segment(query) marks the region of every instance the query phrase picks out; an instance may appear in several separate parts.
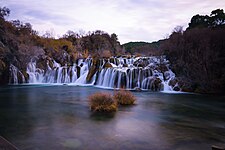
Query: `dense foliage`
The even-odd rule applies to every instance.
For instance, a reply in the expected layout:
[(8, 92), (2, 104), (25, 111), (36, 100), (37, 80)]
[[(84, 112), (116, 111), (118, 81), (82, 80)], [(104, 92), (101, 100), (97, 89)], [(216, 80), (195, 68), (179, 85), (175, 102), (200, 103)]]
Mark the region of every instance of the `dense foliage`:
[(123, 44), (124, 47), (127, 53), (129, 53), (133, 55), (161, 55), (162, 53), (161, 46), (164, 41), (165, 40), (158, 40), (160, 41), (150, 43), (146, 42), (131, 42)]
[(210, 16), (203, 16), (197, 15), (192, 18), (186, 31), (183, 31), (181, 27), (177, 27), (166, 42), (164, 43), (163, 48), (165, 52), (172, 64), (172, 68), (183, 83), (179, 83), (187, 87), (190, 91), (201, 92), (223, 93), (225, 90), (225, 26), (225, 15), (222, 10), (219, 9), (212, 12)]
[(218, 28), (225, 27), (225, 15), (223, 11), (223, 9), (217, 9), (213, 11), (212, 11), (210, 15), (211, 16), (205, 15), (200, 15), (198, 14), (192, 17), (191, 22), (190, 21), (188, 29), (192, 29), (197, 27), (198, 28), (205, 28), (203, 27), (210, 28), (208, 27), (213, 28)]

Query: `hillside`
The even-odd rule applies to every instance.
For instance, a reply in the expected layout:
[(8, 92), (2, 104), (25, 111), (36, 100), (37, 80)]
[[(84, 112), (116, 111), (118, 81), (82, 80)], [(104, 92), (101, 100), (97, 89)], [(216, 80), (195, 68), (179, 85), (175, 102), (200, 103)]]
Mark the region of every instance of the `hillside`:
[(146, 42), (129, 42), (122, 45), (125, 49), (127, 53), (134, 54), (136, 54), (149, 55), (147, 56), (152, 55), (161, 55), (162, 53), (161, 45), (166, 41), (164, 40), (160, 40), (155, 42), (150, 43)]

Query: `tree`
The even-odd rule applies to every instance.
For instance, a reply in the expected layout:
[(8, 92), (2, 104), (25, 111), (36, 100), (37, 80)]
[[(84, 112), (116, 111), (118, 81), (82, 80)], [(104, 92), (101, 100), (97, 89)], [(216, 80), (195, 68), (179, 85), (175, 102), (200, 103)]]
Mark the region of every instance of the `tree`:
[(225, 25), (225, 15), (223, 11), (223, 9), (215, 9), (217, 10), (212, 11), (210, 16), (211, 20), (211, 26), (213, 26), (213, 27)]
[(223, 11), (223, 9), (216, 9), (211, 12), (210, 16), (206, 15), (200, 15), (198, 14), (194, 16), (191, 19), (191, 23), (190, 21), (188, 29), (197, 28), (195, 27), (200, 28), (206, 28), (204, 27), (210, 28), (215, 27), (213, 28), (218, 27), (224, 27), (225, 25), (225, 15)]
[(196, 15), (191, 18), (191, 22), (189, 24), (189, 28), (188, 26), (189, 30), (191, 28), (196, 28), (196, 27), (200, 28), (205, 27), (209, 27), (210, 25), (210, 17), (207, 15), (203, 16), (198, 14)]
[(9, 16), (10, 12), (9, 8), (3, 7), (2, 9), (0, 6), (0, 18), (1, 18), (5, 19), (3, 18)]

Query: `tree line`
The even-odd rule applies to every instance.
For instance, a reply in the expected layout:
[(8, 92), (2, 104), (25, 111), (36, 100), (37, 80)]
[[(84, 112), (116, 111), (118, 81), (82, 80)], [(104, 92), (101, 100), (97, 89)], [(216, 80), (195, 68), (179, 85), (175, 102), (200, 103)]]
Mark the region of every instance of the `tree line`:
[(162, 47), (163, 51), (171, 62), (172, 68), (181, 81), (180, 84), (186, 88), (187, 88), (187, 91), (194, 91), (204, 93), (224, 93), (225, 89), (225, 25), (225, 15), (222, 9), (218, 9), (213, 11), (212, 11), (210, 15), (197, 15), (193, 16), (190, 22), (188, 28), (184, 31), (181, 26), (176, 27), (172, 34), (169, 37), (163, 44)]

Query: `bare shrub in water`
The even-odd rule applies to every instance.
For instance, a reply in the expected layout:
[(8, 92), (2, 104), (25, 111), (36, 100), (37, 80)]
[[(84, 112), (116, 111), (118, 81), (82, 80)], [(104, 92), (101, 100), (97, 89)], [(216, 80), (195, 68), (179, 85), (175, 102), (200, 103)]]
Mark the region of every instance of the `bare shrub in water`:
[(135, 102), (136, 101), (136, 97), (129, 91), (123, 90), (118, 90), (120, 91), (116, 91), (114, 94), (114, 98), (117, 103), (121, 105), (133, 105)]
[(110, 94), (106, 93), (96, 93), (88, 97), (89, 101), (89, 105), (91, 110), (95, 112), (112, 112), (117, 111), (117, 104), (116, 102)]

